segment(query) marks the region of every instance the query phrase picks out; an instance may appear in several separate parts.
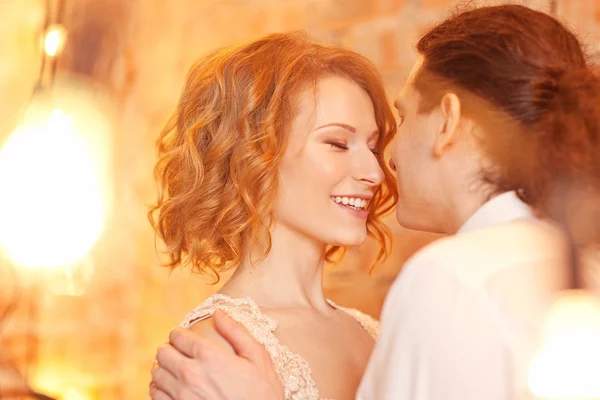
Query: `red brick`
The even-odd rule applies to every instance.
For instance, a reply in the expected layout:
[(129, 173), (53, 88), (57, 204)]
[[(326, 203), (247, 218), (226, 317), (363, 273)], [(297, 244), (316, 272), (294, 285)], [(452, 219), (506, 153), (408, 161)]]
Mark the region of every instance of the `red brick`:
[(377, 9), (377, 3), (373, 0), (338, 0), (336, 1), (322, 2), (317, 8), (319, 15), (318, 23), (333, 29), (337, 29), (359, 23), (375, 16)]
[(419, 7), (426, 9), (431, 9), (448, 8), (452, 6), (456, 3), (455, 1), (443, 0), (418, 0), (417, 4), (418, 4)]
[(392, 31), (385, 31), (380, 34), (379, 38), (381, 49), (381, 54), (380, 67), (384, 69), (388, 69), (393, 68), (398, 66), (398, 42), (396, 32)]
[(395, 14), (401, 11), (404, 7), (408, 5), (409, 1), (407, 0), (377, 0), (378, 5), (377, 6), (377, 10), (380, 15), (386, 15)]

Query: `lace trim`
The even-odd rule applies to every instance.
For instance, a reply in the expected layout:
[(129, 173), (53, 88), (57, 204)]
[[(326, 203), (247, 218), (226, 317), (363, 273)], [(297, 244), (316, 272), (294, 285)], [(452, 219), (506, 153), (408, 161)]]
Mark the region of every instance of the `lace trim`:
[[(179, 326), (187, 329), (199, 321), (209, 318), (216, 309), (221, 309), (234, 319), (243, 324), (257, 341), (265, 346), (270, 355), (285, 391), (286, 400), (328, 400), (319, 398), (319, 393), (311, 374), (311, 370), (307, 361), (299, 355), (290, 351), (288, 347), (280, 343), (274, 333), (278, 325), (277, 321), (262, 313), (256, 303), (250, 297), (234, 298), (221, 294), (214, 294), (203, 303), (188, 313)], [(377, 321), (357, 310), (341, 307), (328, 300), (330, 306), (345, 312), (358, 321), (365, 330), (376, 340), (379, 330)]]
[(380, 333), (379, 322), (375, 319), (368, 315), (356, 309), (353, 309), (340, 306), (336, 304), (332, 301), (328, 299), (328, 303), (333, 307), (346, 313), (355, 319), (367, 332), (373, 339), (377, 339)]

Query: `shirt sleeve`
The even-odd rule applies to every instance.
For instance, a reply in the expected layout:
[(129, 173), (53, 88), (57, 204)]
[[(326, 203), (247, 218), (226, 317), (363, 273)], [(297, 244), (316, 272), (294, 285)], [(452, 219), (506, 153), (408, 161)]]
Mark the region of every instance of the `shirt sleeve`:
[(390, 290), (382, 314), (381, 333), (357, 395), (358, 400), (507, 400), (512, 395), (510, 354), (504, 344), (501, 334), (483, 295), (461, 283), (451, 270), (444, 268), (440, 261), (416, 258), (408, 263)]

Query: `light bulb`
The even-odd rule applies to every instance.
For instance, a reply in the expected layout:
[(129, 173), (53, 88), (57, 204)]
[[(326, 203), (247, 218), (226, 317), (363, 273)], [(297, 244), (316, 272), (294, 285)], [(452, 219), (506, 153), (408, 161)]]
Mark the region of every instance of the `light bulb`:
[(107, 167), (110, 163), (107, 141), (111, 136), (110, 125), (100, 111), (95, 109), (92, 101), (76, 91), (67, 91), (68, 95), (55, 90), (48, 96), (35, 98), (26, 112), (23, 123), (10, 135), (0, 152), (0, 244), (11, 259), (21, 266), (37, 268), (58, 267), (73, 264), (84, 258), (100, 236), (110, 207), (112, 178)]
[(59, 25), (51, 25), (47, 30), (45, 34), (43, 43), (45, 52), (48, 56), (53, 57), (57, 56), (64, 48), (66, 42), (67, 32), (63, 26)]

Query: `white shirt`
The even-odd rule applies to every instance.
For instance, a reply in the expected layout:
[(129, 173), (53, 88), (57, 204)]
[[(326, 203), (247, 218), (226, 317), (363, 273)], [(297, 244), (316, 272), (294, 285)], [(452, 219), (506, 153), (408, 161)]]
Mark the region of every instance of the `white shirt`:
[(418, 252), (409, 260), (389, 291), (382, 313), (381, 333), (358, 391), (357, 400), (502, 400), (527, 398), (527, 370), (530, 358), (538, 343), (538, 332), (544, 314), (551, 302), (553, 294), (564, 286), (566, 253), (560, 232), (548, 224), (536, 219), (529, 207), (511, 191), (495, 197), (482, 206), (461, 228), (457, 234), (436, 241)]

